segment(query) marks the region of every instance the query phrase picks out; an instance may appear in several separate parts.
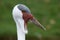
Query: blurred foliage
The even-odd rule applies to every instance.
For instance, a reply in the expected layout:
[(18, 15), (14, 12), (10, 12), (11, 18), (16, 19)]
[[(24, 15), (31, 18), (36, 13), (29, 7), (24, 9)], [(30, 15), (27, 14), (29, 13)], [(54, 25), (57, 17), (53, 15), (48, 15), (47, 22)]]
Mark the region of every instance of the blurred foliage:
[[(16, 26), (14, 21), (12, 17), (12, 10), (13, 8), (16, 4), (24, 4), (27, 5), (30, 8), (31, 12), (36, 17), (36, 19), (38, 19), (41, 24), (44, 25), (47, 29), (46, 31), (43, 31), (40, 28), (36, 27), (36, 25), (30, 23), (28, 25), (29, 34), (27, 34), (27, 38), (31, 39), (32, 38), (35, 37), (35, 38), (41, 38), (41, 37), (44, 37), (46, 40), (50, 40), (51, 39), (51, 40), (59, 40), (60, 39), (60, 0), (0, 0), (0, 38), (1, 40), (3, 39), (4, 40), (3, 38), (5, 38), (6, 36), (9, 36), (10, 39), (8, 39), (8, 40), (14, 40), (10, 38), (15, 37), (16, 38)], [(41, 40), (44, 40), (43, 38)], [(48, 39), (46, 39), (47, 37)], [(33, 40), (35, 40), (34, 38)], [(40, 40), (40, 39), (38, 39), (38, 40)], [(55, 38), (57, 38), (55, 39)], [(48, 37), (49, 37), (49, 38)], [(2, 38), (2, 39), (1, 38)], [(51, 39), (52, 38), (52, 39)], [(7, 39), (6, 39), (7, 40)], [(37, 40), (37, 39), (36, 39)]]

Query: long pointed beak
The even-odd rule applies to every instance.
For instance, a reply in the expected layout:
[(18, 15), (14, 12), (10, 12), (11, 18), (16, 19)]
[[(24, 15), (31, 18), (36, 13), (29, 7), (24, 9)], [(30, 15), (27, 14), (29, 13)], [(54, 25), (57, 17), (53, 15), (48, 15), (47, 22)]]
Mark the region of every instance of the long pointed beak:
[(32, 21), (31, 19), (30, 21), (39, 27), (43, 30), (46, 31), (46, 28), (42, 25), (33, 17)]

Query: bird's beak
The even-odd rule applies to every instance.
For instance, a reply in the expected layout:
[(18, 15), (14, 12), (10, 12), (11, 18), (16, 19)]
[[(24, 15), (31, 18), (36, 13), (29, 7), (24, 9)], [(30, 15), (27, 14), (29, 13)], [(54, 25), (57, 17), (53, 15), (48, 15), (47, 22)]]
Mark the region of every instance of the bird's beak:
[(32, 21), (31, 19), (30, 21), (39, 27), (43, 30), (45, 31), (47, 29), (42, 25), (33, 17)]

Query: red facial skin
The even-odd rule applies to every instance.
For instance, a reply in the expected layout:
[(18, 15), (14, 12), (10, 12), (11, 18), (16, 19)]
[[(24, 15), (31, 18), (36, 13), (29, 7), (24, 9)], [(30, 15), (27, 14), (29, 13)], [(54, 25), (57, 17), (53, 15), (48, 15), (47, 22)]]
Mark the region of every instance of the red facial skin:
[(36, 19), (32, 16), (33, 15), (25, 12), (21, 12), (23, 13), (24, 25), (24, 26), (27, 30), (27, 24), (29, 20), (32, 20), (32, 22), (42, 29), (45, 30), (46, 30)]
[(32, 14), (27, 13), (25, 12), (21, 12), (23, 13), (23, 17), (26, 27), (28, 22), (28, 21), (33, 19), (33, 18)]

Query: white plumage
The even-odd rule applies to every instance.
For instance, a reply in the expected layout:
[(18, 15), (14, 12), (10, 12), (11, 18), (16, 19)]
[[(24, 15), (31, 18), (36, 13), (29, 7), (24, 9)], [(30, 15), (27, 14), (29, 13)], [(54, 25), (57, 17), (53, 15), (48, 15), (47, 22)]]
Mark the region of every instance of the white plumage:
[(17, 36), (18, 40), (25, 40), (25, 33), (27, 33), (27, 31), (25, 31), (24, 26), (24, 21), (22, 16), (23, 16), (22, 12), (20, 12), (22, 11), (17, 8), (18, 5), (16, 5), (13, 9), (13, 10), (12, 14), (16, 24), (17, 28)]

